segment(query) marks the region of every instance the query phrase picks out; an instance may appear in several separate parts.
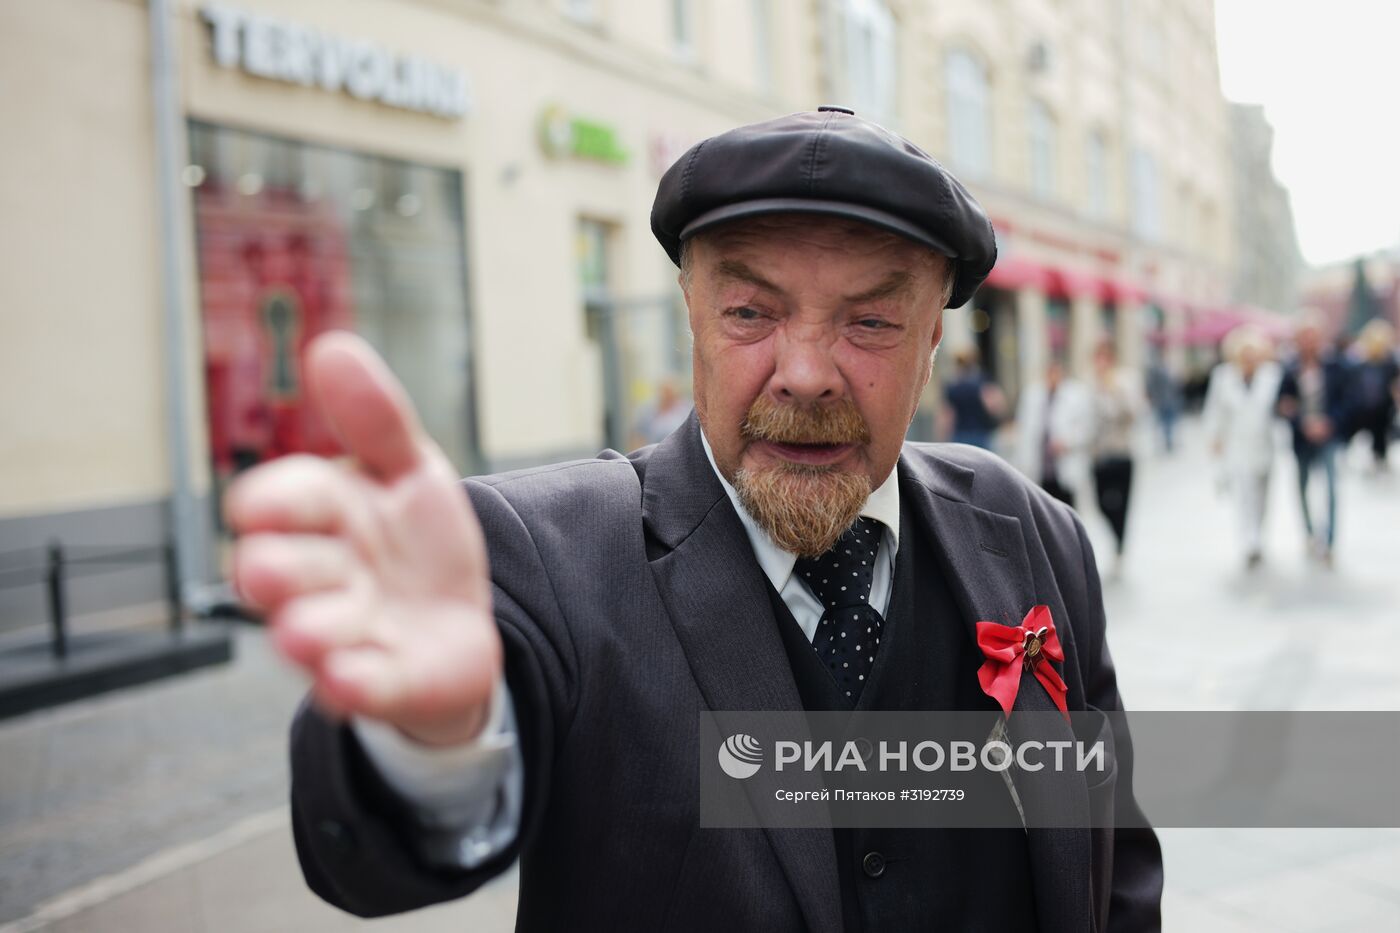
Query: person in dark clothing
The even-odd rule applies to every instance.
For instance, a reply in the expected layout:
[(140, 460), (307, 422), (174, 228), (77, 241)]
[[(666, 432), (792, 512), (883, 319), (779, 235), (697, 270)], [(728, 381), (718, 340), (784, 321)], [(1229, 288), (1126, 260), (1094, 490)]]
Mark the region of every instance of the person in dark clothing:
[(1097, 503), (1113, 532), (1115, 545), (1115, 560), (1110, 573), (1115, 578), (1121, 574), (1133, 472), (1133, 444), (1137, 418), (1143, 406), (1139, 391), (1129, 376), (1118, 368), (1115, 349), (1109, 341), (1103, 341), (1095, 348), (1094, 363), (1095, 375), (1093, 389), (1095, 421), (1093, 472)]
[(1183, 390), (1180, 383), (1168, 368), (1160, 353), (1156, 353), (1148, 368), (1146, 375), (1146, 386), (1148, 399), (1161, 431), (1165, 450), (1169, 454), (1175, 450), (1175, 426), (1184, 406)]
[[(1315, 322), (1306, 321), (1298, 329), (1295, 336), (1296, 356), (1286, 367), (1280, 386), (1276, 408), (1279, 415), (1290, 423), (1294, 453), (1297, 461), (1300, 499), (1304, 524), (1314, 554), (1327, 566), (1332, 564), (1337, 510), (1336, 479), (1336, 459), (1350, 416), (1348, 367), (1344, 360), (1325, 351), (1320, 329)], [(1327, 523), (1320, 529), (1314, 520), (1308, 498), (1309, 480), (1314, 469), (1321, 469), (1325, 477), (1327, 496)]]
[(1378, 470), (1388, 469), (1387, 451), (1400, 395), (1400, 362), (1397, 358), (1394, 330), (1387, 321), (1374, 320), (1363, 328), (1356, 343), (1359, 353), (1352, 375), (1352, 392), (1354, 412), (1351, 424), (1354, 433), (1370, 434), (1370, 444)]
[(964, 443), (991, 450), (994, 431), (1006, 414), (1007, 404), (1001, 388), (981, 370), (979, 352), (974, 346), (960, 348), (955, 357), (957, 368), (955, 376), (946, 386), (944, 392), (951, 423), (950, 440), (955, 443)]

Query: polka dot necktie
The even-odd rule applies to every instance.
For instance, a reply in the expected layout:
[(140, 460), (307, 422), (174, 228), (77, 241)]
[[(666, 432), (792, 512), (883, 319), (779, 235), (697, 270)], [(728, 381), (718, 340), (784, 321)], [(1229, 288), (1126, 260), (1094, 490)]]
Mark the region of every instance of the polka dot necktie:
[(815, 559), (799, 558), (793, 570), (825, 607), (813, 638), (813, 646), (850, 704), (854, 706), (871, 672), (883, 625), (882, 615), (869, 604), (875, 562), (884, 528), (877, 520), (861, 517), (852, 525), (829, 551)]

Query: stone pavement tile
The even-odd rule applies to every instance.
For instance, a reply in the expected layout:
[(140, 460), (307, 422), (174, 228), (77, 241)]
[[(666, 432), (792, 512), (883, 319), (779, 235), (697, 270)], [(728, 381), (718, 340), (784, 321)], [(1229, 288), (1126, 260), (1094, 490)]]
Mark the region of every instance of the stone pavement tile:
[(109, 933), (130, 931), (144, 933), (205, 933), (219, 928), (207, 928), (200, 922), (197, 893), (179, 874), (164, 878), (97, 906), (43, 927), (44, 933)]
[(1260, 933), (1260, 928), (1235, 914), (1198, 896), (1173, 890), (1170, 886), (1164, 894), (1162, 905), (1163, 929), (1166, 933)]
[(1284, 867), (1277, 857), (1267, 852), (1246, 852), (1231, 844), (1227, 837), (1228, 829), (1159, 829), (1158, 834), (1162, 847), (1167, 892), (1196, 897), (1209, 897), (1240, 883), (1268, 878)]
[[(231, 664), (0, 722), (0, 917), (0, 923), (31, 912), (37, 904), (96, 877), (117, 872), (173, 845), (211, 835), (243, 817), (285, 802), (287, 790), (286, 729), (302, 687), (300, 679), (277, 662), (259, 629), (239, 630), (235, 658)], [(9, 761), (21, 763), (12, 773)]]
[(1400, 844), (1383, 849), (1335, 859), (1328, 868), (1340, 878), (1351, 879), (1369, 892), (1393, 904), (1392, 912), (1400, 918)]
[(192, 867), (187, 873), (198, 890), (199, 920), (203, 929), (231, 933), (282, 933), (288, 929), (304, 933), (331, 933), (342, 930), (374, 930), (389, 933), (427, 933), (470, 930), (480, 933), (506, 933), (514, 929), (517, 877), (514, 870), (466, 899), (400, 916), (365, 922), (324, 903), (306, 887), (296, 857), (289, 827), (284, 827)]
[(364, 921), (324, 903), (306, 887), (296, 858), (289, 827), (282, 825), (208, 858), (186, 866), (43, 927), (44, 933), (110, 933), (114, 931), (152, 933), (335, 933), (361, 930), (384, 933), (508, 933), (514, 929), (518, 876), (514, 870), (462, 900), (398, 916)]
[[(1220, 831), (1222, 841), (1236, 851), (1268, 857), (1291, 867), (1313, 867), (1336, 860), (1368, 855), (1400, 857), (1400, 829), (1331, 829), (1315, 828), (1281, 829), (1233, 829)], [(1400, 861), (1391, 866), (1400, 876)]]
[[(1314, 933), (1339, 927), (1363, 930), (1371, 918), (1388, 914), (1396, 921), (1394, 903), (1342, 882), (1329, 865), (1325, 871), (1318, 866), (1282, 870), (1269, 877), (1236, 885), (1210, 898), (1212, 903), (1224, 909), (1235, 911), (1258, 929), (1286, 933)], [(1400, 929), (1399, 921), (1390, 929)]]

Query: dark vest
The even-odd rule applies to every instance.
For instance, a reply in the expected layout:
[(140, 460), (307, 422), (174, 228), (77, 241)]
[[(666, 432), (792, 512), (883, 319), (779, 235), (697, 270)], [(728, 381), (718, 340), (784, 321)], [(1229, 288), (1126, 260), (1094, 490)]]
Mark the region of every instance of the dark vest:
[[(833, 830), (844, 920), (847, 932), (946, 930), (961, 933), (1033, 933), (1037, 929), (1026, 836), (1022, 829), (923, 829), (875, 828)], [(856, 709), (981, 710), (992, 708), (975, 677), (982, 660), (943, 576), (931, 537), (911, 520), (906, 507), (901, 514), (900, 542), (880, 651)], [(769, 586), (769, 595), (800, 696), (808, 710), (847, 710), (846, 701), (778, 593)], [(1002, 795), (1015, 823), (1014, 806), (999, 779), (987, 792)], [(902, 502), (911, 494), (901, 490)]]

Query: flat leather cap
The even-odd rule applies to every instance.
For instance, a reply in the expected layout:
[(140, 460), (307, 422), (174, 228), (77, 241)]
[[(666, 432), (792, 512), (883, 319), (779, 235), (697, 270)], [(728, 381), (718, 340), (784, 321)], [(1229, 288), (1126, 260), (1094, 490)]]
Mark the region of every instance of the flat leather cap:
[(653, 234), (678, 266), (683, 241), (706, 228), (742, 218), (789, 212), (825, 214), (860, 221), (900, 234), (954, 260), (955, 279), (949, 307), (965, 304), (991, 271), (997, 256), (992, 226), (977, 201), (942, 165), (913, 143), (841, 107), (794, 114), (741, 127), (695, 144), (661, 178), (651, 216)]

